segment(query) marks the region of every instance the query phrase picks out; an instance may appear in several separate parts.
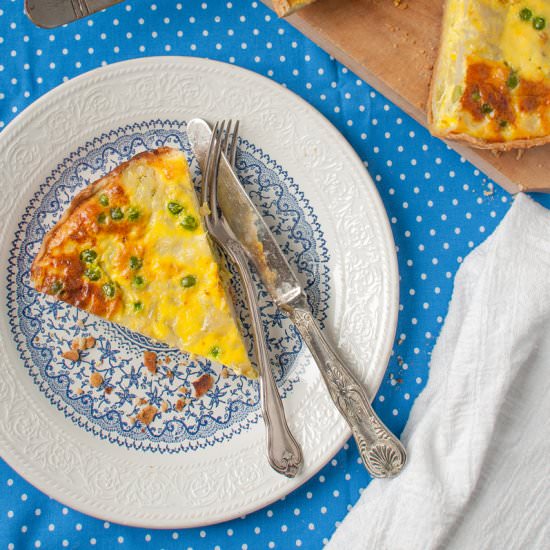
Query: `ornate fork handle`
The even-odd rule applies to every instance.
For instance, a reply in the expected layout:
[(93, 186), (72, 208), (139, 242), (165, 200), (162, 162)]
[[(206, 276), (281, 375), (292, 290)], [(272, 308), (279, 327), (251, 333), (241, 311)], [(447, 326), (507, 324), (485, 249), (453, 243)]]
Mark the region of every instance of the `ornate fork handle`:
[(262, 412), (266, 429), (268, 458), (271, 466), (278, 472), (290, 478), (295, 477), (303, 461), (302, 451), (292, 434), (286, 421), (283, 407), (276, 383), (269, 365), (269, 360), (263, 335), (263, 328), (259, 310), (255, 298), (255, 289), (248, 265), (248, 261), (240, 244), (232, 239), (224, 241), (223, 245), (238, 268), (247, 298), (254, 334), (254, 344), (260, 372), (260, 390), (262, 394)]
[(401, 443), (378, 418), (371, 405), (364, 389), (353, 374), (338, 357), (324, 337), (316, 322), (308, 308), (305, 297), (301, 296), (288, 311), (289, 315), (301, 334), (315, 359), (333, 401), (350, 426), (364, 464), (371, 475), (380, 478), (393, 477), (401, 471), (406, 462), (406, 453)]

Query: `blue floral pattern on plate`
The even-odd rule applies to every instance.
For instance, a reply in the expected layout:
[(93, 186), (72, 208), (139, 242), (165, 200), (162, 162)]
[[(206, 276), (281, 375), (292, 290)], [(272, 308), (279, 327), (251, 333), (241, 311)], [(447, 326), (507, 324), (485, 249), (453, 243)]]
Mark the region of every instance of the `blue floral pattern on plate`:
[[(99, 136), (65, 158), (40, 187), (26, 207), (11, 246), (7, 298), (11, 329), (20, 355), (29, 374), (49, 401), (69, 419), (102, 439), (130, 448), (169, 453), (193, 450), (216, 444), (241, 432), (259, 419), (259, 395), (257, 383), (222, 371), (220, 366), (205, 359), (192, 357), (34, 291), (29, 282), (30, 265), (46, 233), (52, 228), (75, 195), (85, 186), (143, 150), (166, 146), (180, 148), (186, 153), (196, 185), (200, 186), (200, 170), (185, 133), (185, 122), (157, 120), (129, 125)], [(242, 182), (305, 285), (311, 307), (321, 323), (325, 320), (329, 293), (328, 252), (321, 227), (306, 198), (289, 175), (263, 151), (245, 140), (240, 140), (236, 166)], [(292, 367), (302, 345), (299, 335), (287, 318), (271, 303), (264, 288), (256, 280), (270, 357), (282, 395), (291, 390), (297, 376)], [(95, 346), (81, 353), (81, 360), (74, 363), (63, 358), (73, 339), (80, 336), (94, 336)], [(192, 382), (206, 372), (214, 378), (213, 388), (202, 399), (187, 399)], [(243, 302), (238, 281), (234, 278), (237, 311), (249, 349), (252, 345), (248, 315)], [(159, 410), (153, 422), (146, 427), (134, 419), (145, 401)], [(158, 355), (158, 373), (150, 374), (143, 364), (143, 350), (155, 350)], [(100, 388), (93, 388), (89, 379), (91, 372), (100, 372), (104, 382)], [(186, 400), (186, 406), (180, 411), (177, 400)]]

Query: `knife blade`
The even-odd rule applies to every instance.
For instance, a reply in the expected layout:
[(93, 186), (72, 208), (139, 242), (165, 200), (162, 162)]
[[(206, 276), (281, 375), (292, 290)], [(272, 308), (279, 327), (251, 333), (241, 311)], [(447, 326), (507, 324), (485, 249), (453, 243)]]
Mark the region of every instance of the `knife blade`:
[[(222, 210), (234, 234), (244, 247), (246, 253), (258, 271), (268, 291), (278, 306), (290, 303), (302, 293), (302, 288), (298, 278), (293, 271), (270, 230), (245, 191), (229, 163), (224, 155), (220, 164), (218, 199)], [(207, 123), (201, 119), (192, 119), (187, 126), (188, 136), (202, 170), (204, 166), (212, 131)]]
[[(276, 305), (288, 314), (303, 338), (319, 368), (332, 400), (349, 425), (366, 468), (373, 477), (393, 477), (401, 471), (406, 462), (406, 453), (400, 442), (381, 421), (373, 410), (365, 390), (356, 376), (340, 359), (321, 331), (309, 308), (305, 293), (297, 277), (265, 222), (243, 187), (236, 173), (225, 157), (221, 160), (218, 183), (218, 199), (226, 219), (257, 271)], [(207, 122), (201, 119), (192, 119), (187, 126), (187, 135), (203, 171), (212, 130)]]
[(25, 12), (32, 22), (38, 26), (44, 28), (52, 28), (67, 24), (79, 19), (87, 16), (121, 2), (123, 0), (25, 0)]

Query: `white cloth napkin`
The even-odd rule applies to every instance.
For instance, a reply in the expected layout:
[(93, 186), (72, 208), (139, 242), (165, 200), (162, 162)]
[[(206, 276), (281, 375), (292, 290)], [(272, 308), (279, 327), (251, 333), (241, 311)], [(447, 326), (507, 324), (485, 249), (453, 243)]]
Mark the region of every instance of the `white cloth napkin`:
[(331, 550), (378, 549), (527, 549), (550, 548), (550, 394), (550, 213), (525, 195), (519, 195), (494, 234), (468, 256), (456, 275), (454, 292), (445, 324), (432, 355), (428, 384), (414, 406), (402, 438), (407, 448), (409, 461), (406, 469), (395, 480), (373, 480), (327, 545)]

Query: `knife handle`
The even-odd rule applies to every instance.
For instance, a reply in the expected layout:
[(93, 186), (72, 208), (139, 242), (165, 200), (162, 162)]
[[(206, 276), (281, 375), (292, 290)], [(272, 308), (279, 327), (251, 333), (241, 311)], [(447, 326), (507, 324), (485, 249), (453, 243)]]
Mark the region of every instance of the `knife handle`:
[(258, 365), (260, 372), (260, 386), (262, 413), (266, 431), (268, 460), (273, 469), (291, 479), (296, 476), (303, 462), (303, 456), (301, 448), (293, 436), (287, 423), (281, 398), (271, 368), (265, 342), (264, 331), (259, 309), (255, 294), (255, 288), (249, 268), (248, 261), (241, 246), (237, 241), (230, 240), (225, 243), (224, 247), (237, 266), (244, 288), (253, 331), (254, 346)]
[(363, 387), (356, 377), (340, 359), (326, 340), (309, 309), (304, 296), (296, 306), (288, 311), (289, 315), (311, 352), (317, 364), (334, 403), (350, 426), (364, 464), (371, 476), (379, 478), (387, 478), (395, 476), (401, 471), (406, 462), (406, 452), (399, 439), (394, 436), (378, 417), (374, 411)]

